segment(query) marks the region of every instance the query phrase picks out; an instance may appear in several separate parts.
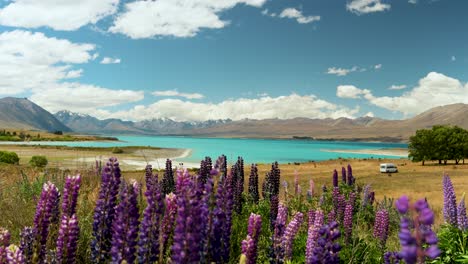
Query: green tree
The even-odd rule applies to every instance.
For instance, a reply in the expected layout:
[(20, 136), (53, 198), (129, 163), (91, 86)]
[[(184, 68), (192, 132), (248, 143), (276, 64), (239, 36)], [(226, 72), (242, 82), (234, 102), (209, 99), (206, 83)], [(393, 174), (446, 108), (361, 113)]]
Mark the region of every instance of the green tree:
[(415, 162), (422, 161), (422, 165), (424, 165), (426, 160), (433, 160), (435, 148), (434, 147), (434, 139), (433, 130), (422, 129), (421, 130), (417, 130), (415, 135), (410, 137), (410, 141), (408, 146), (409, 150), (409, 157)]
[(17, 164), (19, 163), (19, 159), (18, 155), (14, 152), (4, 151), (0, 151), (0, 162), (4, 163), (13, 164)]
[(42, 168), (46, 166), (48, 163), (48, 161), (46, 157), (45, 156), (41, 156), (37, 155), (39, 156), (33, 156), (29, 162), (30, 165), (34, 167), (38, 167)]

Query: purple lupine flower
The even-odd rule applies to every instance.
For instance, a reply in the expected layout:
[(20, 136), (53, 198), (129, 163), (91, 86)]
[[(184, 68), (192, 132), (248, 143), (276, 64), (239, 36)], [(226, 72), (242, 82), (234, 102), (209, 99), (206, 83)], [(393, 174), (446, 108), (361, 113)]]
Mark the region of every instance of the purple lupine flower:
[(0, 263), (7, 263), (7, 248), (10, 244), (11, 235), (9, 231), (6, 229), (0, 227)]
[(248, 188), (249, 196), (252, 201), (257, 204), (259, 200), (258, 178), (258, 169), (256, 164), (252, 164), (251, 166), (251, 170), (249, 178)]
[(169, 159), (166, 160), (164, 175), (161, 181), (161, 190), (164, 195), (166, 195), (170, 193), (175, 191), (175, 187), (174, 174), (172, 167), (172, 161)]
[(343, 166), (341, 172), (342, 179), (342, 182), (346, 184), (347, 183), (347, 179), (346, 170)]
[(466, 208), (464, 198), (464, 196), (463, 196), (457, 208), (457, 216), (458, 228), (463, 231), (467, 230), (468, 228), (468, 220), (466, 212)]
[(250, 218), (249, 216), (248, 230), (248, 234), (246, 239), (242, 241), (242, 252), (246, 257), (246, 263), (249, 264), (254, 264), (256, 263), (257, 255), (258, 239), (261, 231), (261, 216), (256, 214), (251, 213)]
[(401, 252), (399, 254), (404, 261), (408, 264), (420, 263), (425, 262), (426, 258), (433, 259), (440, 255), (440, 251), (437, 246), (438, 240), (436, 234), (432, 231), (431, 227), (434, 223), (434, 214), (424, 199), (418, 200), (413, 204), (409, 204), (408, 198), (406, 196), (402, 196), (396, 203), (398, 211), (403, 214), (408, 212), (410, 208), (409, 213), (415, 215), (413, 218), (406, 216), (401, 217), (399, 237), (402, 248)]
[(115, 210), (117, 203), (117, 196), (119, 192), (121, 183), (121, 172), (117, 158), (110, 158), (103, 170), (101, 178), (101, 184), (99, 192), (99, 195), (94, 212), (93, 223), (93, 230), (92, 232), (93, 238), (91, 242), (91, 262), (96, 263), (109, 262), (112, 237), (112, 226), (115, 215)]
[(368, 199), (370, 204), (373, 205), (373, 204), (375, 200), (375, 191), (371, 191), (369, 194), (369, 195)]
[(175, 190), (175, 194), (177, 195), (187, 188), (187, 186), (191, 184), (191, 177), (187, 169), (181, 170), (182, 169), (178, 169), (177, 172), (177, 176)]
[(352, 232), (352, 228), (353, 222), (352, 223), (353, 217), (353, 206), (349, 203), (347, 203), (345, 207), (343, 223), (345, 232), (345, 237), (348, 243), (349, 242), (351, 241)]
[(383, 257), (384, 259), (384, 264), (399, 264), (401, 259), (398, 252), (385, 252)]
[(34, 219), (34, 233), (36, 237), (35, 240), (36, 245), (35, 248), (35, 255), (36, 261), (40, 263), (44, 262), (46, 253), (46, 247), (47, 239), (51, 222), (55, 216), (54, 215), (55, 207), (57, 206), (59, 198), (59, 192), (55, 185), (50, 182), (44, 184), (40, 198), (38, 202)]
[(81, 181), (81, 176), (79, 175), (75, 175), (77, 176), (69, 176), (65, 179), (65, 183), (63, 192), (62, 211), (62, 216), (64, 215), (70, 217), (76, 213), (76, 209)]
[(352, 193), (349, 193), (348, 203), (352, 205), (353, 209), (354, 208), (356, 200), (356, 193), (354, 192), (350, 192)]
[(20, 249), (22, 252), (24, 257), (25, 263), (32, 263), (33, 255), (34, 235), (34, 231), (32, 227), (24, 227), (20, 234)]
[(13, 264), (24, 264), (25, 262), (23, 255), (23, 254), (18, 246), (14, 245), (10, 245), (10, 246), (6, 248), (6, 258), (7, 262), (4, 263)]
[(335, 169), (333, 173), (332, 179), (333, 187), (338, 187), (338, 173), (336, 169)]
[(222, 155), (216, 160), (214, 168), (215, 169), (220, 172), (222, 177), (227, 177), (227, 159), (225, 155)]
[(159, 239), (161, 219), (164, 209), (163, 194), (161, 190), (161, 187), (158, 183), (158, 176), (151, 174), (152, 175), (147, 175), (146, 182), (147, 189), (144, 194), (147, 199), (147, 206), (143, 213), (143, 218), (139, 235), (138, 244), (138, 263), (153, 263), (157, 261), (160, 253), (160, 246)]
[(315, 219), (315, 217), (316, 211), (312, 210), (309, 210), (308, 215), (308, 228), (309, 228), (314, 225)]
[(277, 217), (278, 212), (279, 200), (277, 195), (270, 197), (270, 226), (272, 230), (273, 230), (275, 226), (275, 222)]
[(373, 233), (374, 237), (380, 240), (382, 246), (385, 246), (386, 241), (388, 236), (389, 220), (389, 214), (387, 210), (383, 209), (380, 210), (376, 212), (374, 227)]
[(332, 222), (331, 224), (325, 225), (320, 229), (319, 233), (320, 237), (317, 241), (317, 245), (313, 249), (312, 255), (307, 263), (308, 264), (338, 264), (340, 260), (339, 257), (339, 251), (341, 250), (341, 246), (337, 243), (334, 242), (340, 237), (340, 233), (338, 225), (336, 222)]
[(57, 263), (76, 263), (76, 255), (77, 245), (79, 234), (79, 230), (78, 221), (75, 214), (70, 217), (66, 215), (63, 215), (59, 229), (59, 233), (57, 241), (57, 248), (56, 255)]
[(244, 187), (244, 163), (243, 158), (239, 157), (236, 163), (233, 167), (232, 165), (231, 173), (232, 177), (231, 178), (231, 184), (233, 189), (234, 209), (239, 215), (242, 211), (242, 195)]
[(280, 260), (284, 258), (284, 252), (282, 246), (282, 240), (286, 227), (287, 220), (288, 216), (288, 209), (284, 204), (280, 203), (278, 206), (278, 210), (277, 217), (275, 221), (275, 225), (273, 235), (273, 250), (274, 258)]
[(370, 184), (368, 184), (364, 186), (363, 190), (362, 207), (367, 207), (365, 206), (369, 205), (369, 195), (371, 191), (371, 187)]
[(206, 195), (210, 196), (212, 183), (209, 181), (205, 184), (195, 178), (186, 184), (179, 184), (183, 188), (178, 189), (177, 200), (177, 211), (176, 224), (174, 234), (174, 242), (172, 248), (172, 261), (176, 263), (197, 263), (204, 260), (206, 249), (207, 230), (208, 218), (208, 213)]
[(443, 192), (444, 202), (443, 213), (445, 221), (451, 225), (456, 226), (457, 224), (457, 210), (456, 197), (453, 185), (449, 176), (447, 174), (443, 176)]
[(309, 224), (307, 240), (306, 244), (306, 248), (305, 259), (306, 263), (311, 263), (312, 259), (313, 251), (317, 244), (317, 241), (319, 237), (319, 232), (322, 227), (324, 223), (324, 216), (323, 211), (319, 210), (315, 211), (315, 218), (313, 224)]
[(177, 204), (176, 197), (173, 193), (169, 193), (165, 198), (165, 212), (162, 220), (161, 233), (162, 233), (161, 238), (162, 250), (161, 254), (165, 254), (167, 250), (169, 247), (168, 243), (173, 234), (175, 222), (175, 220), (177, 212)]
[(327, 223), (330, 223), (336, 221), (336, 212), (333, 208), (328, 214), (327, 217)]
[(314, 195), (314, 190), (315, 184), (313, 180), (311, 178), (309, 182), (309, 186), (310, 196), (313, 197)]
[(229, 261), (230, 253), (230, 241), (232, 220), (233, 200), (232, 191), (229, 178), (222, 176), (218, 183), (217, 192), (215, 196), (216, 203), (212, 215), (212, 226), (210, 236), (209, 254), (213, 262), (218, 263), (225, 263)]
[(355, 178), (353, 176), (352, 172), (352, 168), (350, 164), (348, 164), (347, 169), (347, 183), (350, 187), (351, 186), (355, 183)]
[(111, 251), (112, 263), (122, 263), (122, 261), (129, 263), (134, 263), (136, 258), (136, 249), (139, 227), (139, 212), (138, 203), (139, 185), (136, 181), (132, 181), (130, 184), (126, 184), (121, 196), (120, 201), (115, 210), (115, 218), (112, 225), (112, 243)]
[(286, 228), (282, 239), (282, 247), (284, 251), (284, 258), (287, 260), (291, 259), (292, 255), (292, 248), (293, 242), (298, 231), (302, 223), (303, 219), (303, 213), (299, 212), (297, 212), (294, 216), (293, 218)]

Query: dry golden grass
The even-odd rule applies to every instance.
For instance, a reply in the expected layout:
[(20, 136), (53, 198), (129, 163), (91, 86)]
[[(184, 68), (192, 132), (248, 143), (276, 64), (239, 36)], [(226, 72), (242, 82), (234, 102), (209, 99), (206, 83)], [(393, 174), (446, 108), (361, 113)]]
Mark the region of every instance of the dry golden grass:
[[(436, 223), (439, 224), (443, 221), (442, 214), (443, 203), (442, 184), (442, 177), (444, 173), (448, 173), (454, 185), (458, 201), (460, 200), (463, 194), (468, 191), (468, 164), (462, 164), (456, 165), (452, 164), (444, 166), (433, 163), (422, 166), (421, 163), (414, 163), (406, 159), (401, 159), (393, 160), (387, 159), (379, 161), (375, 159), (369, 160), (350, 159), (348, 160), (334, 160), (315, 163), (308, 163), (297, 165), (280, 165), (282, 180), (286, 180), (291, 184), (294, 180), (294, 171), (297, 171), (299, 175), (299, 181), (304, 192), (309, 189), (309, 180), (313, 179), (315, 183), (315, 192), (321, 192), (321, 187), (324, 183), (329, 187), (332, 183), (332, 173), (334, 169), (338, 170), (340, 180), (341, 178), (341, 168), (351, 164), (356, 182), (361, 185), (370, 184), (376, 195), (376, 199), (381, 201), (384, 197), (391, 198), (398, 198), (402, 195), (408, 195), (412, 201), (422, 198), (427, 198), (430, 205), (436, 213)], [(392, 162), (398, 166), (399, 172), (390, 175), (379, 172), (379, 163)], [(259, 173), (262, 181), (266, 172), (270, 170), (271, 165), (259, 165)]]

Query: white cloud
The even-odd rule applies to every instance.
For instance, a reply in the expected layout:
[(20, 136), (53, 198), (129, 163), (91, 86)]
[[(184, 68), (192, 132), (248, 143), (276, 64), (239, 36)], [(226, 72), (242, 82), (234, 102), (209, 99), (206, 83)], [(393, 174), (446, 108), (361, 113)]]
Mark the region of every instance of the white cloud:
[(409, 0), (408, 3), (413, 4), (417, 4), (418, 2), (418, 0)]
[(317, 21), (318, 21), (322, 18), (319, 16), (304, 16), (301, 11), (295, 8), (287, 8), (283, 10), (279, 15), (280, 18), (287, 18), (296, 19), (297, 22), (301, 24), (305, 24), (310, 23)]
[(370, 91), (366, 89), (363, 90), (356, 87), (352, 85), (341, 85), (337, 87), (337, 90), (336, 95), (341, 98), (349, 98), (356, 99), (361, 98), (361, 95), (366, 95), (370, 94)]
[(352, 109), (334, 104), (320, 99), (313, 95), (307, 95), (303, 96), (296, 94), (292, 94), (287, 96), (271, 97), (267, 96), (258, 98), (243, 98), (226, 100), (218, 103), (202, 103), (187, 101), (176, 99), (169, 99), (159, 100), (149, 106), (139, 105), (127, 111), (116, 112), (104, 117), (114, 117), (129, 120), (141, 120), (153, 118), (160, 118), (164, 117), (179, 121), (203, 121), (213, 119), (224, 119), (229, 118), (235, 120), (241, 120), (246, 118), (253, 119), (265, 119), (274, 118), (287, 119), (299, 117), (324, 118), (331, 117), (329, 118), (347, 117), (354, 118), (359, 111), (359, 108)]
[(375, 116), (373, 112), (369, 112), (364, 115), (366, 117), (375, 117)]
[(66, 0), (13, 0), (0, 10), (0, 24), (6, 26), (22, 27), (27, 28), (49, 27), (55, 30), (76, 30), (88, 24), (94, 24), (105, 17), (114, 14), (117, 10), (119, 0), (76, 0), (72, 1)]
[(354, 0), (352, 1), (347, 3), (346, 7), (348, 11), (352, 12), (359, 15), (364, 14), (366, 14), (376, 12), (380, 12), (388, 10), (391, 8), (390, 4), (386, 4), (382, 3), (382, 0)]
[(119, 14), (115, 20), (113, 25), (109, 28), (110, 32), (123, 34), (133, 39), (148, 38), (159, 36), (190, 37), (195, 36), (202, 28), (211, 29), (218, 29), (227, 26), (230, 22), (221, 19), (219, 16), (222, 12), (232, 8), (239, 4), (243, 4), (255, 7), (261, 7), (267, 0), (169, 0), (147, 1), (139, 0), (125, 4), (125, 11)]
[(143, 91), (119, 90), (113, 90), (91, 85), (82, 84), (78, 82), (68, 82), (69, 79), (75, 79), (81, 77), (83, 73), (83, 69), (72, 69), (76, 65), (90, 62), (94, 58), (95, 50), (95, 45), (86, 43), (73, 43), (65, 39), (50, 38), (41, 33), (32, 33), (28, 31), (17, 30), (0, 33), (0, 95), (16, 95), (27, 92), (30, 96), (31, 100), (51, 111), (66, 109), (86, 113), (92, 113), (102, 107), (118, 105), (122, 103), (133, 102), (143, 99)]
[(360, 69), (359, 67), (355, 66), (354, 65), (351, 69), (341, 68), (331, 67), (327, 69), (327, 74), (333, 74), (339, 76), (345, 76), (349, 74), (350, 73), (355, 72), (359, 70), (360, 71), (365, 71), (365, 69)]
[(393, 85), (388, 88), (390, 90), (399, 90), (406, 89), (407, 87), (407, 85)]
[[(468, 103), (468, 84), (440, 73), (435, 72), (431, 72), (419, 81), (418, 85), (411, 90), (404, 93), (400, 96), (394, 97), (385, 96), (377, 97), (371, 94), (369, 90), (363, 90), (355, 87), (354, 94), (363, 94), (365, 99), (369, 101), (370, 103), (379, 107), (393, 111), (397, 111), (407, 115), (414, 115), (422, 112), (434, 107), (457, 103)], [(339, 86), (336, 90), (338, 95)]]
[(454, 56), (452, 56), (451, 59), (451, 61), (456, 61), (456, 57)]
[(205, 96), (199, 93), (183, 93), (179, 92), (176, 90), (166, 90), (164, 91), (154, 91), (152, 94), (155, 96), (168, 97), (172, 96), (173, 97), (182, 97), (188, 99), (201, 99)]
[(117, 58), (104, 57), (101, 61), (100, 63), (103, 64), (117, 64), (121, 63), (121, 59)]
[(382, 64), (378, 64), (374, 66), (374, 69), (378, 70), (382, 68)]

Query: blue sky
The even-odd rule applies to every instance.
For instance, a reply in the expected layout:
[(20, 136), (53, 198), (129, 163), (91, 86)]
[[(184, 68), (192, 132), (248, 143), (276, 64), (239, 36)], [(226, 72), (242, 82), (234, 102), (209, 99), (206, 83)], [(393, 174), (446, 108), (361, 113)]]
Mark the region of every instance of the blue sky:
[(164, 117), (179, 120), (287, 118), (301, 117), (318, 118), (357, 117), (367, 115), (393, 119), (413, 116), (432, 107), (454, 103), (468, 103), (468, 2), (464, 0), (403, 0), (399, 1), (379, 0), (332, 1), (328, 0), (160, 0), (156, 1), (82, 0), (13, 0), (0, 3), (0, 96), (26, 97), (53, 112), (64, 109), (93, 115), (99, 118), (116, 117), (131, 120), (138, 120)]

